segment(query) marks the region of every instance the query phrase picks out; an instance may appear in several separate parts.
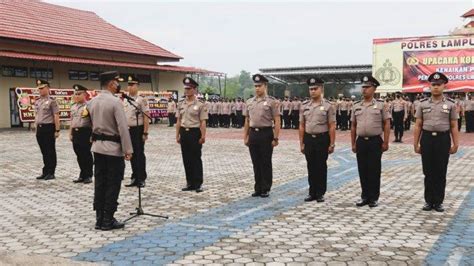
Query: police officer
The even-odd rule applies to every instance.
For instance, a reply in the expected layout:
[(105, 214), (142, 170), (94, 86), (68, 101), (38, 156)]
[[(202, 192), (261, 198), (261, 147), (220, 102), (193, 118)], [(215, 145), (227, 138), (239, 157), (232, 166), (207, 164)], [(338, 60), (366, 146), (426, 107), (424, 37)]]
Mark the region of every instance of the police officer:
[[(426, 99), (421, 100), (420, 104), (416, 113), (416, 121), (414, 133), (414, 149), (416, 153), (421, 154), (422, 160), (423, 172), (425, 176), (424, 183), (425, 188), (424, 195), (426, 204), (423, 206), (423, 210), (428, 211), (434, 209), (438, 212), (444, 212), (443, 203), (445, 192), (447, 168), (450, 154), (456, 153), (459, 146), (459, 134), (457, 126), (458, 112), (457, 114), (454, 100), (444, 97), (443, 92), (448, 79), (445, 75), (439, 72), (435, 72), (430, 75), (428, 80), (431, 84), (431, 97)], [(451, 139), (450, 134), (452, 137), (452, 144)]]
[(256, 74), (252, 76), (254, 83), (256, 96), (247, 100), (245, 112), (244, 139), (244, 144), (249, 147), (250, 154), (253, 165), (255, 183), (253, 197), (268, 197), (271, 189), (273, 177), (272, 170), (272, 158), (273, 148), (278, 145), (278, 140), (281, 122), (277, 101), (275, 98), (267, 95), (267, 89), (268, 79), (261, 74)]
[(128, 96), (133, 99), (132, 104), (125, 98), (123, 102), (133, 148), (134, 153), (131, 159), (132, 172), (131, 183), (126, 185), (126, 187), (145, 187), (145, 181), (147, 177), (146, 166), (146, 157), (144, 151), (144, 145), (148, 138), (149, 121), (148, 117), (150, 116), (149, 108), (147, 99), (138, 95), (138, 91), (140, 82), (138, 78), (134, 76), (128, 76), (128, 85), (127, 90), (129, 95)]
[(289, 101), (288, 97), (285, 97), (284, 100), (281, 105), (282, 112), (282, 116), (284, 123), (283, 129), (287, 129), (291, 128), (291, 124), (290, 120), (291, 110), (292, 103)]
[(363, 100), (354, 103), (351, 119), (352, 120), (351, 135), (352, 151), (356, 154), (362, 191), (361, 196), (361, 200), (355, 204), (359, 207), (369, 205), (369, 207), (377, 207), (380, 191), (381, 165), (381, 161), (382, 153), (388, 150), (389, 145), (390, 127), (390, 113), (387, 107), (385, 108), (383, 100), (378, 100), (374, 99), (374, 94), (376, 89), (380, 84), (373, 76), (364, 76), (362, 79), (362, 90)]
[(298, 97), (294, 97), (292, 104), (292, 128), (295, 129), (299, 129), (299, 121), (300, 115), (301, 103), (302, 103)]
[(469, 133), (470, 133), (474, 132), (474, 97), (471, 95), (469, 95), (467, 100), (465, 102), (464, 107), (466, 131), (464, 132)]
[(241, 98), (239, 97), (236, 102), (235, 104), (236, 116), (236, 127), (238, 128), (242, 128), (243, 124), (242, 119), (243, 121), (243, 109), (244, 105)]
[(196, 96), (199, 84), (191, 78), (187, 77), (183, 81), (186, 97), (178, 103), (178, 119), (176, 127), (176, 140), (181, 146), (181, 148), (187, 183), (186, 187), (181, 190), (184, 191), (191, 191), (202, 192), (203, 177), (202, 152), (202, 146), (205, 142), (206, 134), (206, 121), (208, 118), (208, 112), (207, 108), (202, 101), (198, 100)]
[(55, 179), (55, 171), (57, 163), (56, 147), (55, 149), (56, 140), (59, 136), (60, 129), (59, 110), (58, 104), (54, 98), (50, 97), (49, 92), (50, 85), (48, 81), (38, 79), (36, 83), (40, 96), (35, 102), (35, 110), (36, 114), (35, 116), (36, 138), (42, 154), (44, 166), (42, 170), (42, 174), (35, 179), (41, 180), (48, 180)]
[(344, 131), (348, 129), (348, 122), (349, 104), (346, 97), (340, 102), (339, 109), (339, 113), (341, 120), (341, 130)]
[(169, 127), (173, 127), (175, 123), (176, 117), (176, 103), (172, 97), (168, 100), (167, 112), (168, 116)]
[(307, 163), (309, 188), (309, 195), (305, 199), (306, 202), (312, 201), (323, 202), (327, 186), (327, 164), (328, 154), (334, 153), (335, 142), (336, 120), (336, 113), (332, 103), (322, 97), (324, 81), (318, 78), (310, 78), (307, 81), (311, 98), (312, 99), (303, 103), (300, 109), (300, 125), (299, 130), (300, 150), (305, 155)]
[(89, 102), (88, 109), (92, 124), (92, 138), (93, 142), (91, 151), (94, 153), (95, 176), (94, 209), (96, 212), (96, 229), (109, 230), (123, 228), (124, 224), (117, 221), (114, 217), (118, 204), (118, 199), (122, 181), (124, 176), (125, 164), (124, 160), (131, 160), (133, 149), (127, 122), (122, 101), (113, 94), (120, 92), (120, 83), (121, 79), (116, 71), (105, 72), (100, 74), (100, 78), (101, 90), (98, 95)]
[(394, 130), (395, 140), (394, 142), (402, 142), (402, 139), (404, 131), (404, 122), (407, 118), (407, 114), (406, 103), (399, 93), (398, 95), (397, 93), (396, 98), (393, 102), (393, 106), (392, 113)]
[(91, 149), (92, 144), (91, 141), (92, 127), (87, 107), (86, 98), (87, 100), (87, 88), (76, 83), (73, 87), (75, 91), (75, 102), (71, 107), (71, 120), (69, 137), (73, 145), (73, 149), (76, 155), (78, 164), (80, 168), (80, 174), (78, 178), (72, 182), (76, 183), (83, 183), (88, 184), (92, 182), (93, 168), (93, 159)]

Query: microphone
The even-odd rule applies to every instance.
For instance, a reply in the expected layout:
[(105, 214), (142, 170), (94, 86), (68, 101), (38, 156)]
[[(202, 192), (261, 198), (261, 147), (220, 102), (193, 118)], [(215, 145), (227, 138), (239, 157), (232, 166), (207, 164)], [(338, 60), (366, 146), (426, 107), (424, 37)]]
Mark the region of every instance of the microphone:
[(135, 99), (122, 92), (122, 96), (123, 98), (128, 100), (129, 101), (135, 101)]

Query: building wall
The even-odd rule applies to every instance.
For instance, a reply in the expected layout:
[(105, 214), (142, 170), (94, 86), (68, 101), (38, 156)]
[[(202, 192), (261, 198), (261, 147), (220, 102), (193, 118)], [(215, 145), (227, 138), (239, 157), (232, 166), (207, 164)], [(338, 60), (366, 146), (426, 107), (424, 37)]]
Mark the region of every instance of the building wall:
[[(100, 89), (99, 81), (81, 80), (69, 80), (69, 70), (95, 71), (100, 72), (112, 70), (117, 70), (123, 73), (142, 74), (147, 74), (151, 75), (151, 83), (143, 83), (139, 86), (141, 90), (151, 90), (155, 91), (164, 90), (180, 90), (179, 94), (182, 95), (182, 85), (183, 73), (169, 72), (161, 72), (137, 69), (104, 67), (87, 65), (36, 61), (17, 59), (0, 58), (0, 66), (30, 67), (47, 68), (53, 69), (53, 79), (49, 80), (52, 88), (71, 88), (75, 83), (80, 84), (90, 89)], [(11, 126), (10, 115), (10, 102), (9, 89), (19, 87), (36, 87), (35, 83), (35, 79), (29, 76), (25, 78), (15, 77), (3, 77), (0, 71), (0, 128), (7, 128)], [(121, 84), (124, 90), (127, 86), (126, 82)]]
[(180, 98), (183, 95), (184, 91), (183, 84), (182, 82), (185, 76), (185, 74), (184, 73), (172, 72), (159, 72), (159, 78), (158, 76), (159, 83), (158, 87), (160, 91), (173, 90), (177, 90)]

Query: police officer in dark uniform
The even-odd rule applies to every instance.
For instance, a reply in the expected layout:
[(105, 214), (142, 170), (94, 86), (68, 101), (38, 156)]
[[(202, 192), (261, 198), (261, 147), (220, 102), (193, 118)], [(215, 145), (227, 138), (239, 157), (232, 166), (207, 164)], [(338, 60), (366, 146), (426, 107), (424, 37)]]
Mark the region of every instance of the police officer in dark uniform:
[(201, 157), (202, 155), (202, 146), (205, 142), (206, 134), (206, 121), (208, 118), (208, 110), (206, 104), (202, 101), (197, 99), (197, 89), (199, 84), (191, 78), (187, 77), (183, 81), (185, 89), (185, 98), (178, 103), (178, 108), (176, 128), (176, 140), (181, 146), (181, 148), (187, 183), (186, 187), (181, 190), (184, 191), (195, 191), (199, 193), (203, 191), (202, 187), (203, 181), (203, 166)]
[[(133, 99), (133, 105), (125, 98), (123, 102), (127, 119), (130, 134), (134, 153), (131, 162), (132, 170), (131, 183), (126, 185), (126, 187), (145, 187), (145, 181), (147, 177), (146, 167), (145, 144), (148, 138), (149, 121), (148, 117), (150, 116), (148, 103), (147, 99), (138, 95), (138, 87), (140, 83), (139, 79), (135, 76), (129, 76), (127, 80), (128, 84), (127, 90), (129, 95), (128, 96)], [(135, 104), (139, 109), (138, 114), (136, 109)]]
[(435, 72), (430, 75), (428, 80), (431, 84), (431, 97), (426, 99), (421, 100), (416, 112), (416, 121), (414, 133), (414, 149), (416, 153), (421, 154), (423, 168), (423, 172), (425, 176), (424, 183), (425, 188), (424, 195), (426, 204), (424, 205), (423, 210), (428, 211), (434, 209), (438, 212), (444, 212), (443, 204), (445, 193), (447, 169), (450, 155), (457, 152), (459, 145), (459, 134), (457, 125), (458, 115), (456, 111), (455, 101), (442, 95), (448, 79), (443, 73)]
[(75, 91), (75, 102), (71, 107), (70, 141), (72, 141), (74, 152), (75, 152), (80, 169), (80, 174), (78, 178), (72, 182), (77, 183), (83, 183), (88, 184), (92, 182), (93, 168), (93, 159), (91, 149), (92, 144), (91, 141), (92, 127), (87, 107), (86, 99), (87, 97), (87, 88), (76, 83), (73, 87)]
[(361, 196), (362, 200), (355, 205), (359, 207), (367, 205), (372, 208), (378, 206), (378, 202), (380, 191), (381, 167), (381, 161), (382, 153), (388, 150), (389, 144), (390, 128), (390, 124), (389, 120), (391, 116), (383, 101), (374, 99), (374, 94), (376, 89), (380, 84), (373, 76), (364, 76), (362, 79), (362, 88), (363, 100), (354, 103), (351, 118), (352, 122), (351, 129), (351, 136), (352, 150), (356, 154), (359, 174), (362, 191)]
[(300, 117), (299, 119), (300, 123), (299, 130), (300, 150), (305, 155), (307, 163), (309, 188), (309, 195), (305, 199), (306, 202), (312, 201), (323, 202), (327, 186), (327, 163), (328, 155), (334, 152), (335, 143), (336, 113), (332, 103), (322, 97), (324, 81), (318, 78), (309, 78), (307, 82), (311, 99), (303, 103), (299, 111)]
[(95, 177), (94, 208), (96, 212), (96, 229), (109, 230), (123, 228), (124, 224), (117, 221), (114, 217), (118, 204), (118, 199), (124, 174), (125, 166), (125, 160), (130, 160), (132, 156), (133, 150), (127, 121), (122, 101), (113, 94), (120, 92), (120, 86), (119, 81), (122, 81), (118, 72), (114, 71), (100, 73), (101, 90), (98, 95), (90, 101), (87, 108), (92, 122), (92, 152), (94, 152)]
[(39, 90), (40, 98), (35, 101), (35, 115), (36, 137), (38, 143), (43, 157), (44, 166), (42, 170), (42, 174), (35, 179), (41, 180), (48, 180), (55, 179), (55, 171), (57, 163), (57, 158), (55, 145), (57, 136), (59, 138), (60, 127), (59, 112), (59, 108), (56, 100), (49, 95), (49, 89), (50, 85), (48, 81), (40, 79), (36, 81), (37, 89)]
[(272, 184), (273, 177), (272, 170), (272, 158), (273, 148), (278, 145), (278, 139), (281, 126), (280, 115), (277, 100), (272, 97), (267, 95), (267, 89), (268, 79), (261, 74), (256, 74), (252, 76), (254, 83), (256, 96), (251, 98), (247, 101), (244, 114), (245, 118), (244, 133), (244, 143), (249, 149), (253, 165), (255, 179), (255, 183), (253, 197), (268, 197)]

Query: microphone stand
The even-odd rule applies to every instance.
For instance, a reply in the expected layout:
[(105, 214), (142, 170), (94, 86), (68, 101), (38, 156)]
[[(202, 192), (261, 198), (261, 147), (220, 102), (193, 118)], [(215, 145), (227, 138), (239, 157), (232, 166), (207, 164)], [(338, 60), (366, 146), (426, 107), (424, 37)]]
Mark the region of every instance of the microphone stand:
[[(134, 218), (144, 215), (166, 219), (170, 217), (161, 215), (146, 213), (143, 211), (142, 204), (141, 190), (141, 186), (137, 186), (138, 188), (138, 205), (135, 209), (135, 212), (131, 212), (130, 214), (131, 216), (123, 221), (125, 223)], [(151, 122), (151, 117), (144, 113), (142, 109), (138, 107), (138, 106), (134, 100), (134, 99), (126, 95), (124, 95), (124, 97), (128, 102), (131, 105), (135, 108), (136, 122), (137, 129), (139, 126), (139, 115), (141, 114), (145, 117), (147, 117)], [(137, 143), (140, 143), (142, 137), (138, 133), (136, 139)]]

